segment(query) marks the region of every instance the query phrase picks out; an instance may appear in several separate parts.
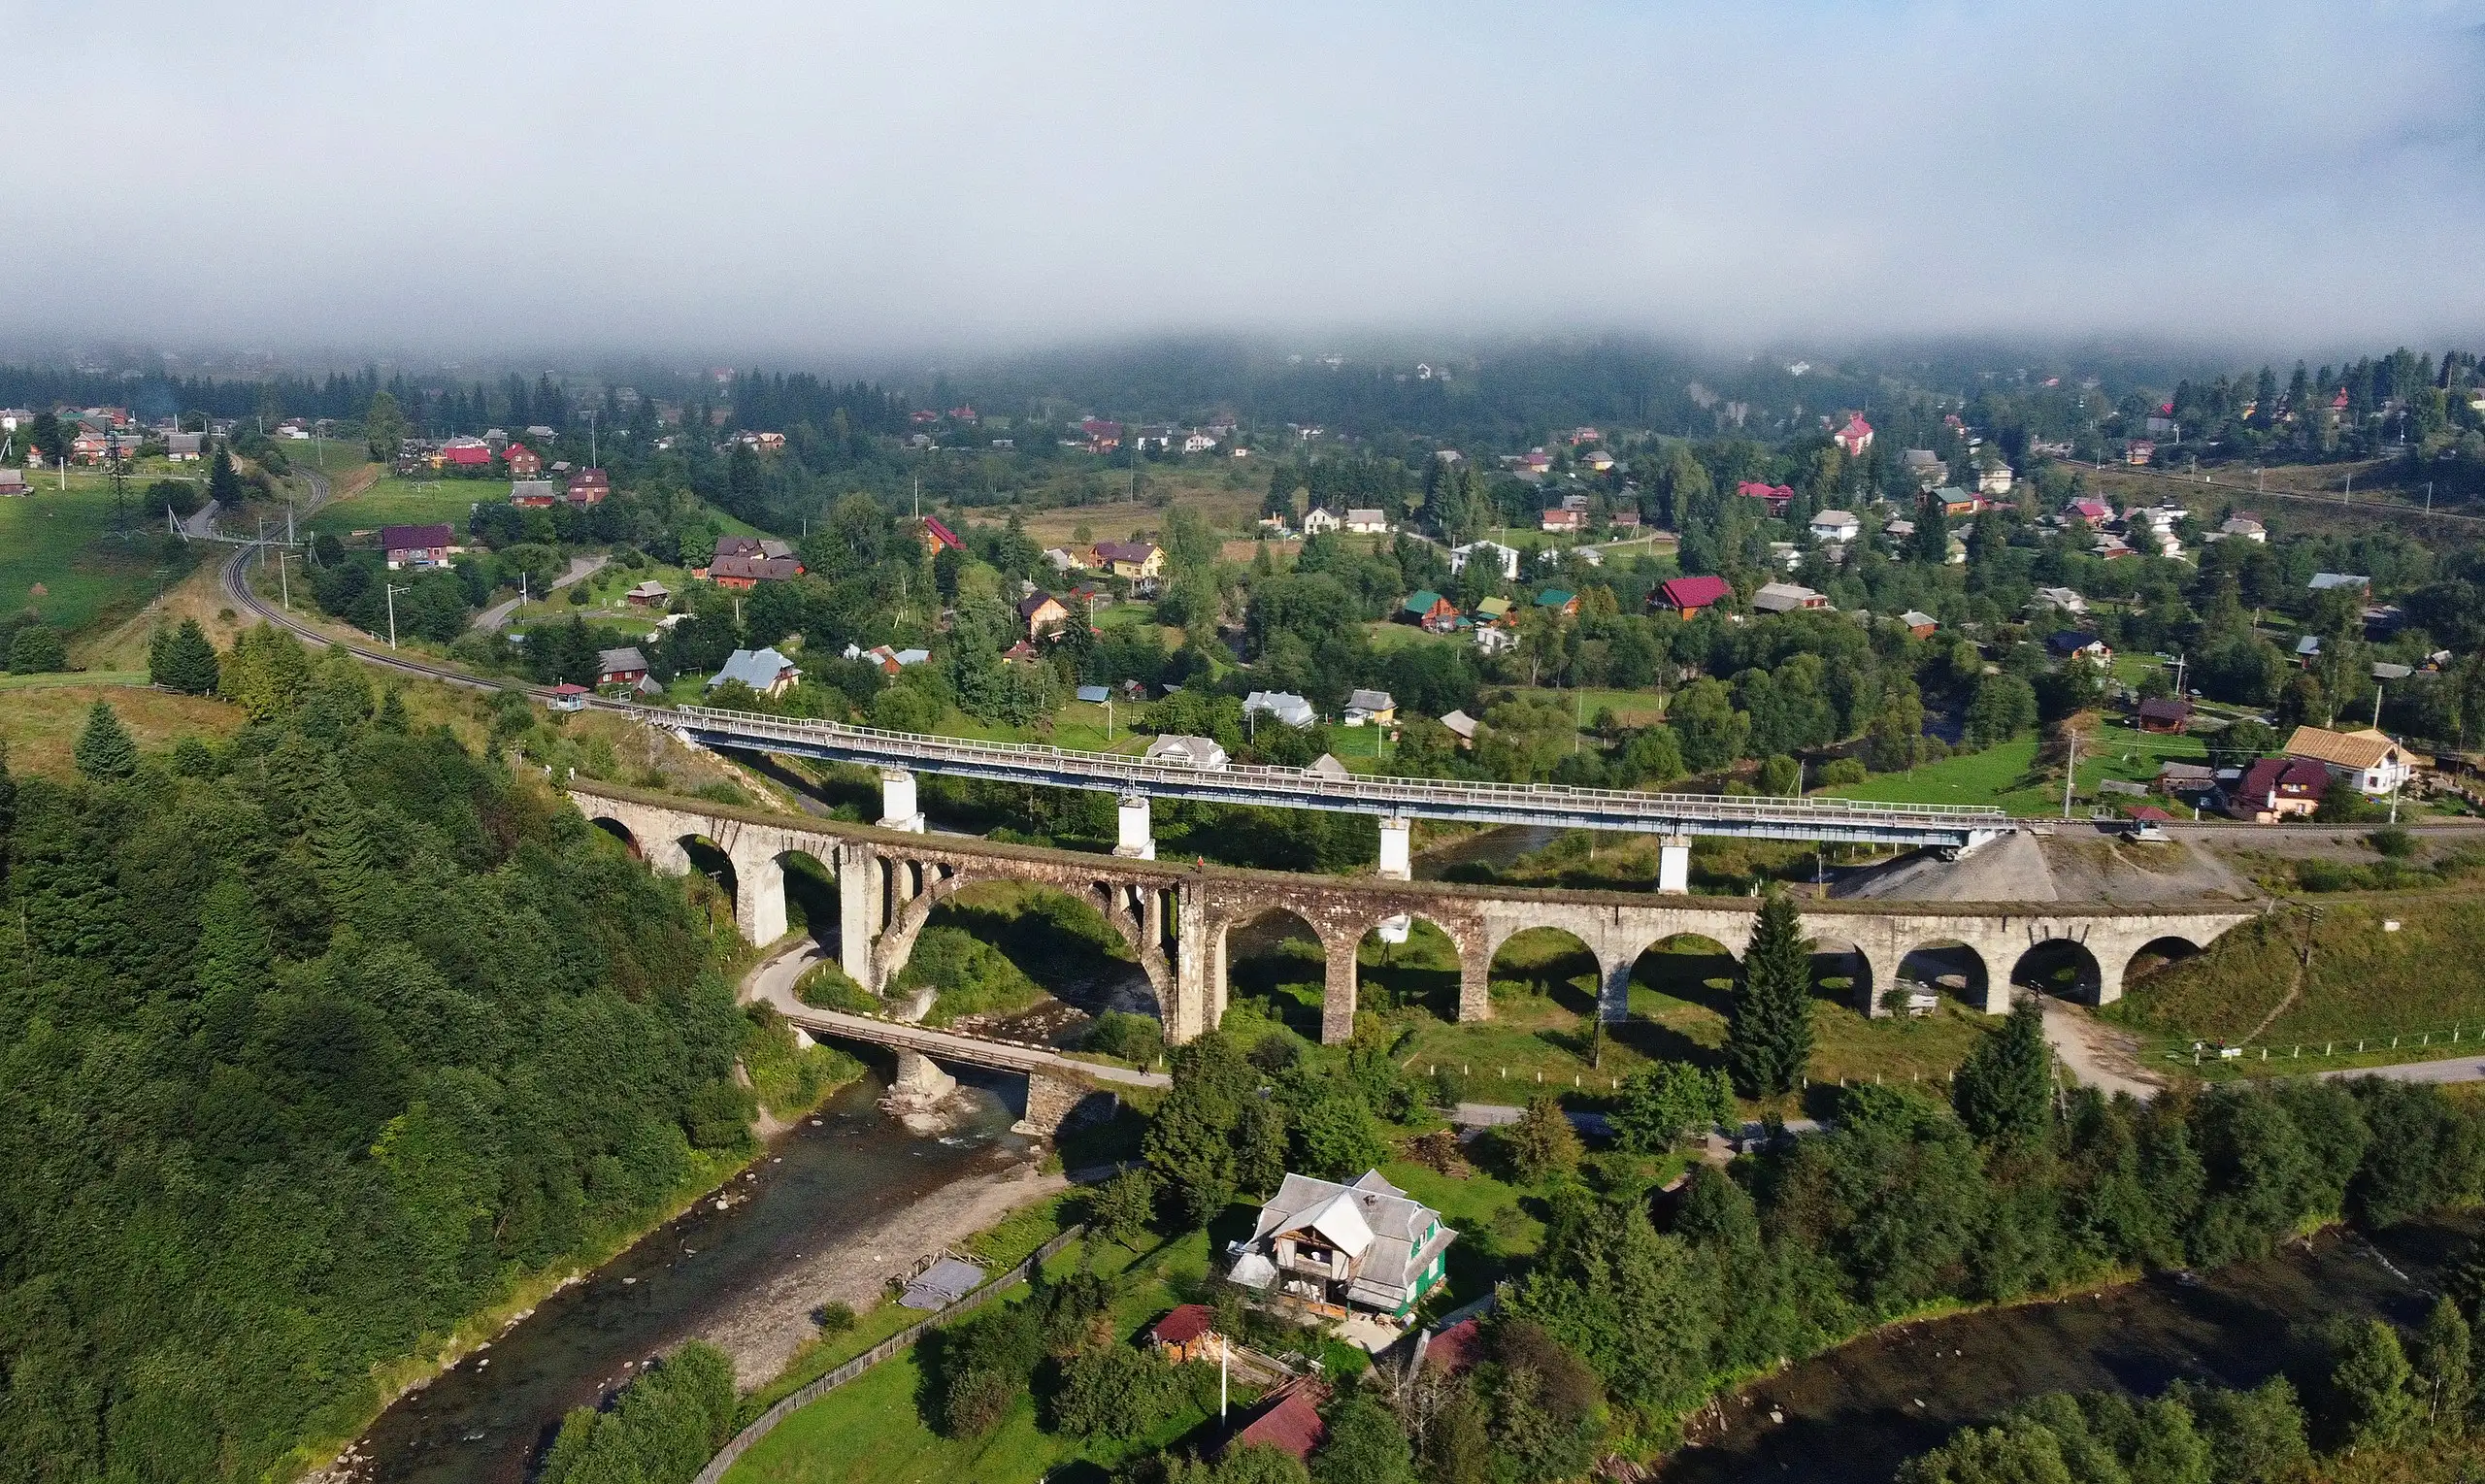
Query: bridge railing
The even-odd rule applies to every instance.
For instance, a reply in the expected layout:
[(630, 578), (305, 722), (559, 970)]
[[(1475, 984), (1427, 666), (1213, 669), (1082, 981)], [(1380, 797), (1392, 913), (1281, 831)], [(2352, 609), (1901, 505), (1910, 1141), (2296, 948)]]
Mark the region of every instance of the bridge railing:
[(1537, 784), (1325, 775), (1299, 769), (1253, 765), (1205, 769), (1116, 754), (1024, 743), (947, 738), (701, 707), (657, 709), (622, 707), (655, 725), (690, 725), (704, 731), (873, 753), (895, 764), (911, 760), (1047, 772), (1137, 786), (1151, 784), (1194, 788), (1206, 783), (1368, 803), (1377, 810), (1425, 804), (1530, 808), (1561, 808), (1662, 822), (1673, 818), (1778, 823), (1882, 825), (1964, 832), (2008, 828), (2010, 821), (2002, 808), (1802, 797), (1762, 799)]

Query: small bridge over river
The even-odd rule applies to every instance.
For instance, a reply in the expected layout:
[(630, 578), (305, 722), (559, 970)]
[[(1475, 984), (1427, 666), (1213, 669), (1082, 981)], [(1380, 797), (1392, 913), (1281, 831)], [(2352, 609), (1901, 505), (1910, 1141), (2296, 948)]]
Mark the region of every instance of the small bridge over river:
[[(753, 943), (771, 943), (787, 932), (783, 860), (803, 854), (837, 881), (840, 966), (864, 988), (882, 993), (906, 964), (935, 907), (971, 885), (995, 880), (1058, 889), (1094, 907), (1129, 947), (1152, 987), (1169, 1042), (1181, 1043), (1219, 1024), (1230, 993), (1226, 940), (1233, 929), (1282, 909), (1304, 922), (1318, 940), (1326, 966), (1321, 1037), (1335, 1043), (1351, 1035), (1358, 992), (1357, 951), (1367, 933), (1420, 919), (1441, 930), (1460, 962), (1459, 1021), (1490, 1018), (1489, 971), (1497, 949), (1519, 931), (1550, 927), (1573, 934), (1598, 963), (1598, 1012), (1609, 1022), (1626, 1018), (1632, 972), (1644, 952), (1684, 934), (1710, 940), (1740, 958), (1760, 905), (1752, 899), (1489, 886), (1242, 870), (1030, 847), (753, 810), (595, 783), (574, 782), (566, 791), (576, 806), (663, 873), (687, 874), (694, 842), (705, 842), (730, 861), (738, 929)], [(2130, 965), (2144, 952), (2174, 958), (2197, 950), (2265, 909), (2258, 904), (2126, 907), (2111, 904), (1905, 903), (1806, 901), (1800, 915), (1816, 953), (1843, 954), (1853, 966), (1860, 1009), (1875, 1014), (1912, 953), (1937, 947), (1969, 964), (1984, 1008), (2001, 1013), (2032, 954), (2070, 955), (2079, 961), (2085, 997), (2101, 1005), (2120, 998)]]

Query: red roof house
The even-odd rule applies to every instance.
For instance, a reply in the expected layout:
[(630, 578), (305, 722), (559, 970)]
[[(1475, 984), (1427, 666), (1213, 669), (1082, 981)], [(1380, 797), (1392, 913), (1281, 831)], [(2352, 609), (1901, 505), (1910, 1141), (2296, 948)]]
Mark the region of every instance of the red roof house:
[(1695, 576), (1667, 579), (1650, 596), (1648, 607), (1672, 609), (1686, 620), (1693, 618), (1702, 609), (1732, 598), (1734, 589), (1724, 577), (1713, 576)]
[(542, 471), (543, 459), (523, 443), (511, 443), (504, 451), (504, 460), (513, 478), (531, 478)]
[(1795, 498), (1795, 491), (1788, 485), (1773, 485), (1760, 481), (1743, 481), (1737, 486), (1739, 495), (1765, 501), (1771, 516), (1781, 516)]
[(599, 468), (580, 469), (568, 480), (565, 496), (569, 503), (579, 506), (589, 506), (601, 503), (612, 492), (607, 472)]
[(1425, 1344), (1423, 1359), (1425, 1365), (1450, 1376), (1458, 1375), (1473, 1368), (1482, 1357), (1482, 1342), (1479, 1324), (1475, 1318), (1468, 1318), (1430, 1336)]
[(1276, 1448), (1304, 1463), (1327, 1439), (1326, 1426), (1318, 1411), (1318, 1402), (1326, 1392), (1315, 1382), (1305, 1380), (1283, 1388), (1272, 1405), (1231, 1438), (1225, 1449), (1254, 1445)]
[(936, 517), (927, 516), (922, 518), (920, 536), (927, 555), (936, 554), (942, 548), (964, 551), (963, 542), (951, 529)]
[(2266, 823), (2289, 817), (2309, 815), (2317, 808), (2331, 779), (2327, 768), (2309, 759), (2271, 757), (2254, 761), (2231, 797), (2229, 811), (2237, 818)]
[(493, 457), (489, 446), (479, 440), (453, 440), (440, 450), (439, 458), (444, 467), (475, 468), (488, 468)]
[(1833, 435), (1833, 440), (1844, 453), (1851, 457), (1859, 457), (1871, 446), (1875, 431), (1860, 412), (1851, 413), (1844, 426)]

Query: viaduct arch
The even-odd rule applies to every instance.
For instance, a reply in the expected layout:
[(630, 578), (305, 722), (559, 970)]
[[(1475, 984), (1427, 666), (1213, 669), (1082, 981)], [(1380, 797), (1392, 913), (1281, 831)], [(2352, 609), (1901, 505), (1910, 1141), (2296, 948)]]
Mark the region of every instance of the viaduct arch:
[[(1642, 952), (1685, 933), (1712, 939), (1740, 958), (1758, 908), (1757, 901), (1587, 891), (1522, 889), (1224, 869), (1030, 847), (753, 811), (600, 784), (573, 783), (566, 792), (585, 816), (631, 842), (654, 870), (679, 875), (692, 867), (681, 840), (706, 837), (734, 866), (736, 927), (750, 942), (771, 943), (788, 931), (781, 855), (805, 851), (832, 873), (838, 884), (840, 967), (865, 988), (878, 994), (905, 964), (935, 905), (980, 880), (1043, 884), (1093, 904), (1130, 946), (1156, 992), (1169, 1042), (1183, 1042), (1220, 1023), (1229, 994), (1227, 937), (1231, 930), (1279, 906), (1309, 925), (1320, 942), (1326, 970), (1321, 1037), (1332, 1043), (1351, 1036), (1358, 989), (1356, 952), (1366, 934), (1399, 918), (1423, 918), (1448, 938), (1460, 958), (1459, 1020), (1489, 1019), (1488, 970), (1501, 944), (1527, 928), (1557, 927), (1578, 939), (1597, 961), (1599, 1015), (1625, 1019), (1632, 973)], [(2212, 904), (2185, 907), (1830, 901), (1802, 906), (1805, 936), (1861, 960), (1858, 1008), (1876, 1014), (1909, 954), (1938, 943), (1964, 945), (1985, 966), (1982, 1006), (1993, 1014), (2007, 1010), (2012, 977), (2024, 958), (2048, 944), (2073, 944), (2094, 967), (2094, 1004), (2120, 999), (2127, 970), (2139, 954), (2200, 949), (2265, 909), (2259, 905)]]

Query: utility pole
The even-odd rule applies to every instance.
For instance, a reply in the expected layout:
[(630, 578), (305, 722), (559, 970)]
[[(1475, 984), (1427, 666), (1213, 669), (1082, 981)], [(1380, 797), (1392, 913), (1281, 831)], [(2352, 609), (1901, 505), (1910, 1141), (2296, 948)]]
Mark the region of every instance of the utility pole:
[(289, 584), (287, 577), (289, 559), (293, 553), (288, 550), (279, 552), (280, 565), (281, 606), (289, 610)]
[(398, 591), (411, 591), (411, 586), (401, 587), (391, 584), (384, 584), (386, 597), (389, 628), (389, 646), (393, 651), (397, 646), (396, 633), (393, 610), (393, 596)]
[(2062, 819), (2069, 821), (2071, 817), (2071, 811), (2077, 754), (2077, 732), (2066, 722), (2066, 731), (2070, 744), (2070, 760), (2067, 767)]

